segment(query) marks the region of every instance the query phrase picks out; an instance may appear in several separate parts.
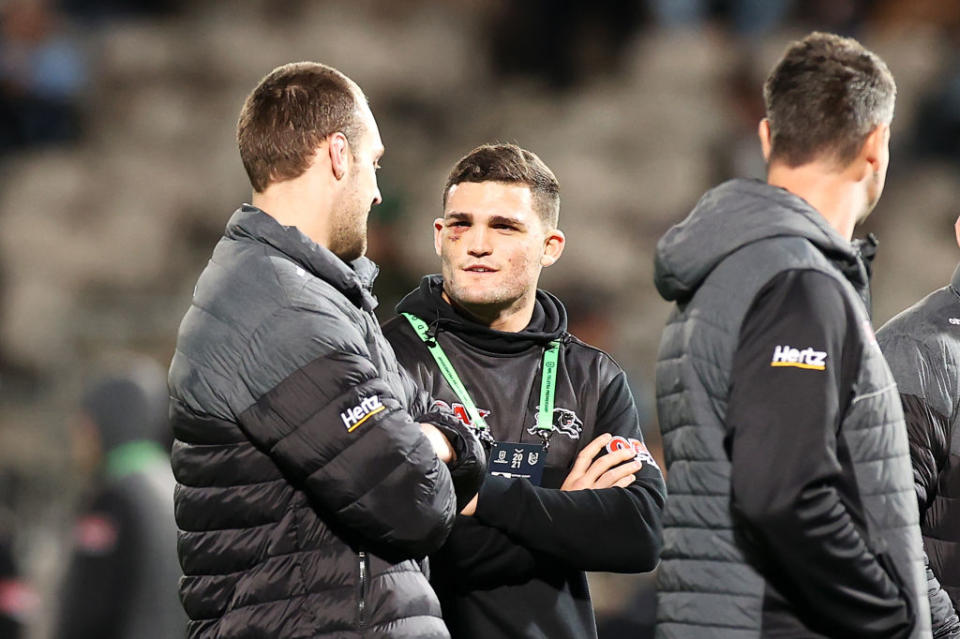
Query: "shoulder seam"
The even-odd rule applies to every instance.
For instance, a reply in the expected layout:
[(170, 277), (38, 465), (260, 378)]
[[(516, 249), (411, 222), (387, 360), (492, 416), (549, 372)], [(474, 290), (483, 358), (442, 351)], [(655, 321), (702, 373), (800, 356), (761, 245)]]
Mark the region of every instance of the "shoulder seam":
[(623, 371), (623, 367), (619, 363), (611, 354), (598, 347), (592, 345), (585, 342), (572, 333), (566, 331), (563, 333), (571, 338), (570, 344), (580, 346), (589, 351), (592, 351), (600, 356), (601, 359), (609, 360), (619, 371)]

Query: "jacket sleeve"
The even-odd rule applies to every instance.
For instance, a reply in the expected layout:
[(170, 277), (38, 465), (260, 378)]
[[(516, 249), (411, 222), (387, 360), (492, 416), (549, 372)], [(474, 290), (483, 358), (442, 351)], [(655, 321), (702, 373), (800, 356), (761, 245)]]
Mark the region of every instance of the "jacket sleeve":
[[(596, 490), (565, 491), (534, 486), (528, 480), (489, 476), (480, 491), (476, 515), (481, 521), (495, 527), (533, 551), (550, 555), (579, 570), (618, 572), (646, 572), (656, 567), (661, 545), (661, 515), (666, 493), (661, 472), (645, 448), (638, 449), (638, 457), (643, 463), (635, 482), (627, 488), (614, 487)], [(624, 373), (618, 370), (601, 393), (595, 432), (619, 435), (628, 443), (643, 442), (637, 410)]]
[[(949, 378), (944, 348), (935, 357), (924, 343), (911, 336), (900, 334), (892, 329), (878, 331), (878, 341), (899, 387), (907, 429), (921, 521), (932, 504), (937, 491), (939, 476), (947, 462), (949, 452), (950, 414), (956, 395), (956, 381)], [(947, 593), (942, 588), (925, 552), (926, 571), (934, 637), (960, 637), (960, 620)]]
[(348, 537), (394, 557), (422, 557), (439, 548), (451, 528), (457, 507), (450, 474), (406, 409), (405, 398), (396, 396), (395, 388), (381, 378), (368, 353), (362, 327), (351, 324), (343, 314), (332, 309), (281, 309), (254, 334), (242, 375), (256, 401), (238, 415), (239, 425), (249, 439), (274, 460), (293, 482), (301, 485), (322, 517)]
[(515, 541), (499, 530), (480, 521), (476, 517), (458, 516), (450, 534), (442, 548), (431, 557), (431, 565), (434, 571), (433, 582), (440, 587), (454, 589), (460, 592), (526, 583), (537, 574), (538, 561), (543, 561), (543, 557)]
[[(426, 391), (419, 391), (410, 411), (416, 422), (433, 424), (449, 442), (453, 450), (453, 460), (447, 464), (456, 497), (456, 511), (460, 512), (476, 495), (486, 476), (486, 454), (482, 444), (472, 429), (461, 422), (453, 412), (446, 407), (435, 404)], [(404, 380), (412, 383), (405, 371), (401, 369)]]
[(733, 364), (727, 415), (728, 442), (732, 464), (732, 508), (766, 578), (797, 604), (797, 611), (813, 627), (825, 627), (837, 635), (890, 639), (909, 636), (914, 617), (897, 576), (884, 568), (881, 557), (872, 553), (841, 496), (844, 484), (837, 433), (851, 393), (863, 342), (858, 336), (859, 325), (836, 282), (824, 274), (811, 271), (791, 271), (777, 276), (758, 295), (743, 322)]

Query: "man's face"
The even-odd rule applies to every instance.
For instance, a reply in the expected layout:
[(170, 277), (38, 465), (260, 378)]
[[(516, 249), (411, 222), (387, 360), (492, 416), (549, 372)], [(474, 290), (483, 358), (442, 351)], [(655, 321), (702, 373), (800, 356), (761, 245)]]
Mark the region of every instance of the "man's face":
[(382, 202), (378, 186), (376, 174), (384, 149), (376, 122), (365, 102), (361, 100), (360, 109), (361, 132), (350, 151), (351, 157), (344, 187), (343, 195), (333, 213), (330, 235), (330, 250), (344, 261), (351, 261), (365, 254), (367, 243), (367, 219), (371, 207)]
[(491, 182), (474, 183), (466, 182), (454, 186), (449, 190), (443, 218), (435, 220), (435, 247), (440, 259), (445, 291), (452, 301), (468, 308), (481, 306), (485, 307), (506, 308), (520, 304), (535, 293), (550, 236), (534, 206), (533, 196), (526, 185)]

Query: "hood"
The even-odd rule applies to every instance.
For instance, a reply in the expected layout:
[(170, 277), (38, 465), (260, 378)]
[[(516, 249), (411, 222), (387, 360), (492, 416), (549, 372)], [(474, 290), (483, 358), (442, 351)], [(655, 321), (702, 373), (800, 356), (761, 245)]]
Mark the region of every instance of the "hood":
[(432, 333), (442, 330), (453, 332), (469, 344), (486, 351), (501, 354), (517, 353), (532, 347), (538, 347), (564, 336), (567, 328), (567, 316), (565, 308), (558, 298), (548, 292), (538, 289), (533, 315), (527, 327), (521, 331), (514, 333), (494, 330), (462, 314), (442, 297), (443, 285), (442, 275), (437, 274), (424, 277), (419, 287), (404, 297), (396, 307), (397, 313), (411, 313), (429, 324)]
[[(669, 301), (682, 301), (692, 296), (706, 278), (723, 259), (748, 244), (769, 238), (793, 236), (807, 239), (844, 273), (865, 299), (869, 273), (861, 252), (862, 244), (848, 241), (829, 225), (825, 218), (801, 198), (783, 189), (758, 180), (737, 179), (726, 182), (707, 192), (686, 219), (671, 228), (658, 242), (655, 260), (655, 284), (662, 297)], [(876, 243), (871, 237), (869, 255), (871, 259)]]

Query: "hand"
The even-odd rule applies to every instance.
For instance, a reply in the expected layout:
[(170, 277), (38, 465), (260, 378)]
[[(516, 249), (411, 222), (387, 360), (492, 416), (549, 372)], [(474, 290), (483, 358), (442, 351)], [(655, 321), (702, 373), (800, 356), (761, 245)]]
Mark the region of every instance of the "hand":
[(561, 490), (568, 491), (588, 489), (600, 489), (615, 486), (625, 488), (636, 480), (635, 472), (642, 467), (641, 463), (634, 460), (636, 453), (631, 447), (608, 453), (594, 460), (595, 458), (612, 438), (611, 434), (603, 434), (596, 438), (579, 453), (570, 472), (561, 486)]
[(478, 494), (472, 498), (472, 500), (461, 510), (460, 514), (466, 516), (472, 516), (475, 514), (478, 501)]
[(420, 423), (421, 430), (431, 443), (439, 459), (446, 464), (449, 464), (456, 459), (454, 450), (446, 436), (437, 429), (434, 425), (426, 423)]
[(441, 445), (444, 441), (450, 448), (449, 457), (445, 448), (438, 455), (448, 466), (456, 498), (456, 505), (458, 512), (478, 493), (486, 476), (486, 454), (483, 446), (471, 428), (465, 424), (451, 411), (435, 407), (435, 409), (418, 416), (416, 420), (422, 424), (429, 424), (444, 438), (436, 441), (435, 445)]

